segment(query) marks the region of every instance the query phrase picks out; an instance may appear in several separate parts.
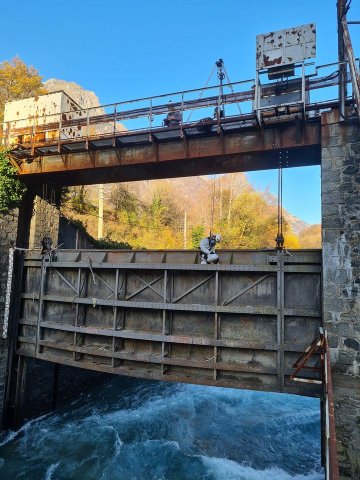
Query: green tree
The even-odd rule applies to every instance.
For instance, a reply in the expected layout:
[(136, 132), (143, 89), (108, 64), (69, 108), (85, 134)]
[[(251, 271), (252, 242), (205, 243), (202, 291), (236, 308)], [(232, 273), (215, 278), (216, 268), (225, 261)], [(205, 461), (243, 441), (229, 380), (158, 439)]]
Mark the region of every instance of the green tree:
[(157, 230), (163, 227), (169, 227), (174, 230), (178, 230), (182, 221), (182, 214), (177, 206), (172, 199), (170, 192), (158, 190), (160, 191), (155, 192), (145, 214), (147, 214), (150, 228)]
[(87, 196), (84, 184), (80, 186), (69, 188), (67, 195), (67, 198), (70, 202), (71, 208), (76, 212), (80, 214), (84, 214), (90, 212), (92, 206)]
[(133, 189), (127, 184), (122, 183), (117, 185), (111, 192), (109, 201), (120, 218), (122, 212), (126, 212), (127, 216), (130, 221), (136, 221), (136, 219), (142, 206), (141, 202), (139, 201), (138, 196), (136, 190)]
[(191, 233), (192, 247), (196, 249), (199, 248), (200, 240), (205, 237), (205, 229), (204, 225), (197, 225), (192, 228)]
[(2, 122), (5, 103), (11, 101), (30, 97), (46, 93), (42, 83), (42, 78), (34, 67), (26, 65), (18, 56), (9, 61), (4, 61), (0, 63), (0, 122)]
[(4, 214), (12, 208), (16, 208), (19, 204), (26, 189), (24, 185), (19, 179), (15, 177), (16, 169), (12, 166), (7, 154), (6, 150), (0, 150), (0, 213)]

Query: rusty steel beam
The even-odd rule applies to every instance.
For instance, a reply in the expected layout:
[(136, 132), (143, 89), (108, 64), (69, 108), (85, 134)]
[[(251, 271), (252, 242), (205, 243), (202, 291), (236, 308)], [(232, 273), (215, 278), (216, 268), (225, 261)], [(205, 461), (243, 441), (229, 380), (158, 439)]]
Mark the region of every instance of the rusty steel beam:
[[(141, 369), (135, 369), (135, 367), (126, 367), (120, 366), (114, 367), (107, 365), (98, 364), (90, 361), (84, 361), (80, 362), (66, 358), (60, 358), (56, 355), (45, 353), (37, 354), (36, 358), (50, 362), (96, 371), (147, 379), (186, 383), (231, 388), (255, 390), (259, 390), (259, 383), (256, 378), (251, 376), (251, 373), (248, 374), (244, 373), (245, 377), (239, 380), (223, 379), (214, 380), (204, 377), (193, 378), (186, 374), (175, 374), (167, 373), (163, 374), (160, 369), (154, 370), (144, 367)], [(306, 389), (290, 385), (284, 385), (284, 392), (298, 395), (319, 397), (319, 393), (318, 388), (308, 385)], [(278, 392), (276, 385), (263, 385), (260, 390), (272, 392)], [(20, 350), (17, 354), (24, 355)]]
[(151, 142), (117, 146), (112, 148), (93, 150), (91, 159), (88, 152), (71, 152), (40, 156), (29, 163), (24, 162), (19, 165), (19, 173), (26, 181), (38, 183), (41, 176), (41, 183), (58, 183), (63, 185), (86, 184), (106, 182), (133, 181), (147, 179), (197, 175), (202, 174), (242, 171), (277, 168), (281, 157), (285, 166), (291, 167), (320, 164), (320, 153), (321, 133), (319, 120), (305, 125), (300, 135), (298, 125), (293, 122), (269, 126), (261, 130), (255, 127), (233, 133), (227, 132), (220, 135), (211, 135), (198, 138), (188, 138), (185, 149), (183, 138), (180, 137), (158, 143), (157, 158), (154, 157), (154, 150)]

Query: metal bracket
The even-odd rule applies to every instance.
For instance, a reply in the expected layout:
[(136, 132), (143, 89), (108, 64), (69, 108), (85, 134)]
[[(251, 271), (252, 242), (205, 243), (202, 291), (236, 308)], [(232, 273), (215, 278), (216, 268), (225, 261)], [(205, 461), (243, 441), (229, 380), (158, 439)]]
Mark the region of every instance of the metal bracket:
[[(324, 384), (325, 380), (325, 357), (326, 347), (324, 330), (321, 326), (319, 329), (319, 336), (313, 340), (313, 342), (307, 348), (295, 363), (292, 368), (296, 368), (295, 372), (290, 375), (290, 380), (299, 382), (315, 384)], [(306, 378), (297, 376), (301, 370), (311, 370), (321, 372), (321, 380), (314, 378)], [(315, 353), (320, 353), (321, 357), (321, 367), (306, 366), (307, 363)]]

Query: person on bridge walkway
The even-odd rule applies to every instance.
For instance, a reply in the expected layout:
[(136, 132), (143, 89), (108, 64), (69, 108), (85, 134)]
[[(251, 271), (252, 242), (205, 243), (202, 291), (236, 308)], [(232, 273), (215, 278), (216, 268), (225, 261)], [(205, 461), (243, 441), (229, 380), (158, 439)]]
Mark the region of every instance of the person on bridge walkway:
[(166, 117), (163, 121), (164, 126), (167, 127), (179, 126), (182, 121), (182, 115), (180, 111), (175, 109), (175, 107), (170, 100), (168, 108), (168, 113)]
[(218, 255), (215, 253), (215, 249), (216, 243), (221, 241), (221, 234), (212, 234), (210, 233), (209, 237), (204, 238), (200, 241), (201, 259), (201, 264), (211, 264), (218, 263), (219, 259)]

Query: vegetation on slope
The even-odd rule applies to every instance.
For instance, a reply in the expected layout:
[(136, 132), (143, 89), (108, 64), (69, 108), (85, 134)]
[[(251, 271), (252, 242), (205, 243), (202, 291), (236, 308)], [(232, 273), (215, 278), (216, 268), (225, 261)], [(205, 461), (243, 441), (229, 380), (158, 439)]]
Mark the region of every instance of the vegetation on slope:
[[(4, 109), (5, 103), (13, 100), (17, 100), (41, 94), (46, 92), (42, 84), (42, 78), (35, 68), (27, 66), (18, 56), (9, 61), (4, 61), (0, 63), (0, 124), (4, 120)], [(20, 180), (15, 177), (16, 170), (11, 164), (6, 150), (0, 150), (0, 214), (5, 214), (11, 209), (18, 206), (26, 189)]]
[[(161, 180), (117, 184), (106, 187), (105, 198), (104, 225), (105, 229), (104, 235), (107, 240), (126, 243), (135, 248), (163, 249), (161, 248), (197, 248), (200, 239), (207, 235), (210, 230), (221, 233), (223, 237), (221, 248), (274, 248), (277, 231), (277, 206), (274, 197), (266, 193), (255, 191), (247, 182), (244, 174), (230, 174), (214, 179), (203, 177), (195, 177), (187, 179)], [(95, 186), (87, 187), (71, 187), (62, 208), (63, 214), (69, 217), (81, 220), (92, 236), (96, 236), (97, 228), (97, 191)], [(285, 215), (284, 220), (285, 244), (287, 248), (307, 247), (305, 237), (300, 243), (300, 237), (294, 233)]]
[(6, 150), (0, 150), (0, 214), (4, 214), (13, 208), (16, 208), (19, 204), (26, 189), (22, 182), (15, 177), (16, 170), (11, 164), (8, 157)]

